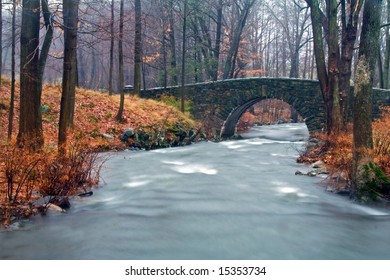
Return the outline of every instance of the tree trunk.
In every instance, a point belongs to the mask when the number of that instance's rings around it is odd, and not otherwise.
[[[342,126],[345,131],[349,120],[349,104],[348,104],[350,89],[350,84],[352,69],[352,64],[355,44],[357,36],[357,29],[359,15],[362,5],[362,1],[346,1],[341,1],[342,17],[342,27],[341,50],[341,55],[339,68],[340,70],[340,103],[342,119]]]
[[[115,1],[113,0],[111,0],[111,13],[110,32],[110,52],[109,71],[109,95],[112,95],[113,89],[113,70],[114,50],[114,7]]]
[[[76,84],[76,74],[77,38],[78,12],[79,0],[63,0],[64,37],[64,56],[63,67],[62,90],[60,110],[59,128],[58,147],[60,152],[64,153],[66,152],[67,136],[67,131],[69,127],[70,116],[72,113],[72,108],[75,101],[74,96]]]
[[[176,50],[176,44],[174,28],[175,28],[175,24],[173,12],[173,0],[170,0],[168,9],[169,11],[168,15],[169,19],[169,31],[170,51],[171,54],[170,57],[171,72],[173,85],[177,85],[178,83],[177,71]]]
[[[78,83],[80,87],[87,87],[86,78],[86,72],[84,52],[82,48],[79,49],[78,57],[77,61],[79,62],[78,65],[79,78],[78,79],[79,83]]]
[[[2,84],[1,78],[3,70],[2,67],[3,63],[2,58],[3,50],[3,46],[2,41],[3,41],[2,37],[3,29],[3,23],[2,25],[3,20],[2,9],[3,9],[2,0],[0,0],[0,88]]]
[[[140,96],[141,88],[141,84],[142,62],[142,44],[141,15],[141,1],[139,0],[135,0],[135,28],[134,51],[134,91],[135,95]]]
[[[9,142],[12,138],[13,128],[14,110],[15,90],[15,60],[16,38],[16,0],[13,0],[12,5],[12,36],[11,41],[12,39],[11,48],[11,88],[10,103],[9,116],[8,121],[9,119],[8,128],[8,140]]]
[[[161,48],[163,69],[162,78],[162,84],[165,90],[167,87],[168,72],[167,69],[167,56],[166,37],[166,30],[167,26],[166,22],[166,18],[164,17],[162,20],[162,28],[163,26],[162,35],[162,41]]]
[[[298,78],[299,74],[299,50],[294,50],[294,52],[290,55],[291,61],[291,65],[289,77],[292,78]]]
[[[217,20],[216,33],[215,42],[214,55],[213,60],[211,64],[212,72],[212,80],[217,82],[218,78],[219,61],[221,44],[222,26],[223,6],[223,0],[219,0],[218,2],[217,15]]]
[[[187,37],[186,39],[187,25],[187,17],[188,1],[184,0],[184,4],[183,31],[182,51],[182,64],[181,83],[181,112],[183,112],[184,114],[185,108],[184,104],[185,98],[185,87],[184,89],[185,83],[185,78],[186,72],[185,74],[186,66],[186,43]]]
[[[287,59],[287,44],[285,34],[283,31],[282,38],[282,71],[282,77],[286,77],[287,75],[287,63],[286,65]]]
[[[310,46],[307,42],[305,52],[304,64],[304,67],[302,75],[303,79],[306,79],[307,77],[307,72],[309,60],[309,48]]]
[[[19,123],[18,144],[22,146],[27,146],[33,150],[40,149],[43,145],[42,117],[41,116],[41,100],[38,88],[39,73],[38,75],[39,43],[40,13],[40,0],[23,0],[22,21],[20,41],[20,112]]]
[[[355,194],[364,186],[368,178],[364,178],[364,165],[373,161],[372,118],[372,89],[377,57],[377,51],[379,46],[380,23],[382,4],[382,0],[366,0],[364,5],[363,20],[363,24],[360,42],[358,65],[355,78],[353,130],[353,159],[352,182],[352,193]]]
[[[390,58],[390,28],[388,25],[386,28],[386,48],[385,53],[384,66],[383,77],[384,77],[383,81],[383,85],[385,89],[386,89],[390,88],[389,82],[389,78]],[[390,23],[390,0],[387,0],[387,23]]]
[[[326,66],[324,50],[323,34],[322,29],[322,17],[320,9],[318,0],[306,0],[310,7],[311,11],[311,16],[313,32],[313,38],[314,52],[317,70],[317,77],[319,81],[320,86],[324,102],[326,107],[327,129],[328,133],[331,126],[332,116],[332,103],[330,102],[330,98],[328,94],[328,76]]]
[[[384,75],[383,64],[381,50],[381,46],[379,46],[377,54],[378,54],[378,61],[377,65],[379,82],[379,88],[384,88]]]
[[[337,0],[329,0],[328,3],[328,21],[329,25],[328,48],[328,90],[329,106],[332,106],[331,115],[331,124],[328,128],[328,132],[335,134],[339,134],[341,127],[341,122],[340,100],[339,83],[340,78],[339,67],[340,53],[338,40],[339,38],[338,34],[339,32],[337,20],[338,4]]]
[[[117,115],[116,116],[116,120],[118,121],[122,121],[123,117],[124,105],[124,86],[125,88],[124,79],[124,62],[123,47],[123,43],[124,15],[124,0],[120,0],[120,15],[119,32],[118,53],[119,51],[118,57],[119,55],[119,84],[120,90],[120,103]]]
[[[38,66],[39,72],[38,89],[40,96],[42,92],[43,79],[45,68],[51,45],[53,38],[53,27],[51,23],[50,16],[51,18],[51,12],[50,12],[47,0],[42,0],[41,2],[44,19],[46,30],[46,32],[43,44],[41,50],[39,58],[39,68]]]

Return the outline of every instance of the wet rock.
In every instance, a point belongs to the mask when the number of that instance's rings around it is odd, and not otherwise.
[[[348,196],[350,195],[350,189],[346,186],[338,186],[330,185],[326,187],[326,191],[329,192],[331,192],[339,195]]]
[[[311,177],[314,177],[320,174],[325,174],[327,173],[322,173],[321,170],[312,170],[308,172],[303,172],[299,170],[298,169],[295,173],[295,175],[303,175]]]
[[[113,141],[115,137],[113,136],[115,135],[105,133],[100,135],[102,136],[101,137],[109,141],[109,142]]]
[[[325,168],[325,163],[321,160],[319,160],[315,162],[312,164],[312,167],[316,169]]]
[[[93,191],[89,191],[84,193],[78,194],[79,197],[85,197],[92,196],[93,195]]]
[[[338,182],[346,182],[348,181],[348,177],[346,173],[344,172],[339,172],[332,174],[331,179],[332,179]]]
[[[46,207],[47,211],[49,211],[54,213],[58,212],[56,213],[65,213],[66,211],[66,210],[52,203],[49,203]]]
[[[130,149],[130,150],[135,151],[143,150],[142,149],[142,148],[141,144],[137,142],[133,142],[132,144],[131,142]]]
[[[135,130],[131,128],[128,128],[121,134],[120,139],[122,142],[128,142],[129,139],[134,139],[136,135]]]
[[[46,205],[54,199],[54,196],[46,196],[41,198],[40,198],[34,201],[30,202],[31,206],[38,208],[43,207],[45,205]]]
[[[71,206],[70,202],[68,197],[59,197],[54,200],[56,201],[53,201],[53,205],[54,204],[58,206],[63,209],[69,209]]]
[[[329,174],[329,171],[325,168],[320,168],[316,170],[316,172],[318,175],[323,174]]]

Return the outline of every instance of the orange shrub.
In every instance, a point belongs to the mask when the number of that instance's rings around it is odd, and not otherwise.
[[[382,117],[373,122],[373,132],[374,154],[376,163],[380,166],[387,176],[390,177],[390,109],[383,109]]]
[[[352,133],[348,132],[342,132],[337,135],[332,135],[326,136],[327,140],[329,144],[328,149],[325,155],[323,161],[327,164],[328,170],[330,174],[340,173],[344,174],[346,178],[350,178],[350,176],[352,169]]]

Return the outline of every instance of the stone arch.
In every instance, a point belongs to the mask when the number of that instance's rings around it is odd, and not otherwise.
[[[263,100],[271,99],[275,99],[280,100],[292,106],[304,119],[310,133],[311,132],[321,130],[325,124],[321,123],[313,124],[312,121],[317,116],[313,116],[311,111],[306,110],[304,105],[299,99],[295,98],[287,98],[287,100],[283,98],[272,96],[266,97],[257,97],[252,99],[233,109],[228,116],[224,122],[222,127],[220,136],[224,139],[229,138],[235,135],[236,131],[236,127],[240,119],[245,112],[253,105]]]

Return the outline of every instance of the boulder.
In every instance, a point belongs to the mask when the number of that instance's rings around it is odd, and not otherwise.
[[[128,128],[121,134],[120,139],[120,140],[124,142],[128,142],[129,139],[134,139],[136,135],[136,134],[133,128]]]
[[[60,207],[54,204],[50,203],[46,206],[47,211],[53,212],[57,212],[64,213],[67,211],[65,210]]]

